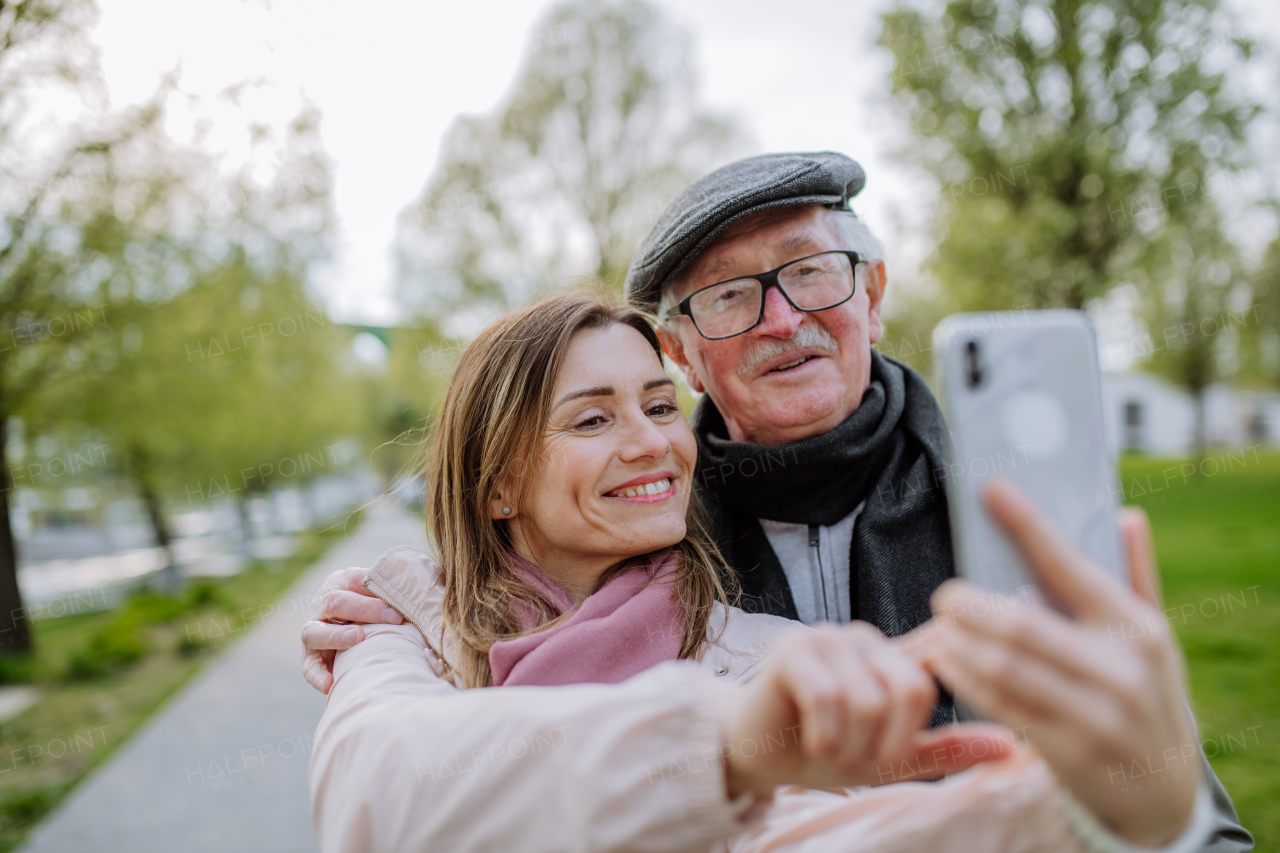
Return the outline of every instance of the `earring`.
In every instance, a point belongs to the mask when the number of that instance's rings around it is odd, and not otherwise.
[[[508,505],[504,505],[501,509],[502,514],[505,516],[509,516],[512,512],[512,508]]]

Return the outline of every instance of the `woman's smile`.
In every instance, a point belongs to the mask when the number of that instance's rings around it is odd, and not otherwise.
[[[604,497],[617,499],[632,503],[656,503],[668,500],[677,494],[675,477],[669,472],[658,472],[654,474],[643,475],[606,493]]]

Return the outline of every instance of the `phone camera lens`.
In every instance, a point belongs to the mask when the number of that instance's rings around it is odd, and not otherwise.
[[[976,388],[980,386],[983,380],[983,375],[977,342],[972,340],[966,343],[966,375],[967,383],[970,388]]]

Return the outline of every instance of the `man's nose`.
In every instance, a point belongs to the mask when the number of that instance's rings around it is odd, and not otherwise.
[[[760,324],[753,330],[755,334],[781,338],[791,338],[804,320],[805,314],[794,309],[783,295],[779,288],[769,287],[764,294],[764,312]]]

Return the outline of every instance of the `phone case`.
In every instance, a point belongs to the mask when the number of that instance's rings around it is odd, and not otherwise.
[[[934,351],[943,405],[952,438],[945,476],[958,574],[984,587],[1003,592],[1029,592],[1036,587],[1025,562],[982,507],[978,489],[990,476],[1003,475],[1015,481],[1055,520],[1065,534],[1111,574],[1123,580],[1127,577],[1116,519],[1119,484],[1105,438],[1096,336],[1086,313],[1074,309],[956,314],[946,318],[934,329]]]

